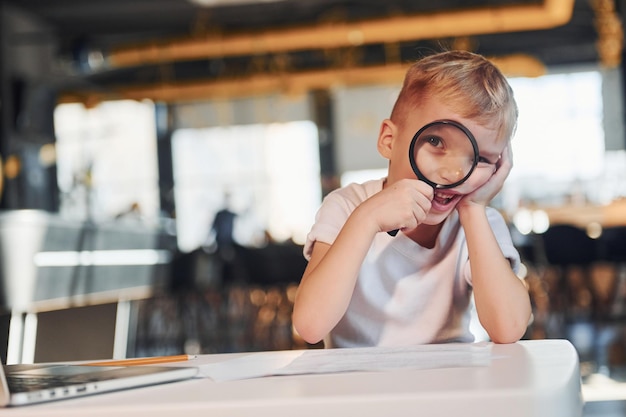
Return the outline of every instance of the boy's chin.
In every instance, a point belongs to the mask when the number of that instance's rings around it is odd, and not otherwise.
[[[450,209],[444,212],[440,212],[434,213],[432,211],[428,214],[426,218],[422,223],[428,225],[433,226],[438,225],[444,222],[450,215],[454,209],[454,207],[451,207]]]

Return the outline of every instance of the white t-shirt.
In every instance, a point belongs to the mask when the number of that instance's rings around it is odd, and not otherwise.
[[[326,347],[388,346],[399,345],[453,342],[471,342],[475,339],[469,330],[471,287],[471,276],[465,236],[455,210],[444,223],[434,248],[430,249],[422,247],[400,232],[394,238],[386,233],[377,233],[363,263],[347,312],[325,340]],[[316,216],[316,221],[308,235],[303,255],[309,260],[315,240],[332,244],[349,216],[356,207],[371,196],[382,190],[383,179],[359,184],[352,184],[332,192],[324,200]],[[520,257],[512,242],[508,227],[499,212],[492,208],[487,208],[488,220],[505,257],[509,259],[514,270],[518,269]]]

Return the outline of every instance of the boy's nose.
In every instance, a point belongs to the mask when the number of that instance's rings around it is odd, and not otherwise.
[[[439,183],[443,185],[447,185],[452,184],[461,180],[466,174],[463,167],[457,166],[442,166],[438,172],[440,179]]]

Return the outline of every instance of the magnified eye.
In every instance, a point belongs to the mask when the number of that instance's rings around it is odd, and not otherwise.
[[[435,147],[442,147],[443,145],[443,141],[440,137],[436,136],[430,136],[426,138],[426,141],[431,145]]]

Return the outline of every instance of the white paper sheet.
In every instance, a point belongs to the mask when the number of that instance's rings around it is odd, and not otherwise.
[[[276,375],[285,375],[365,371],[386,371],[400,369],[428,369],[452,367],[487,366],[491,360],[491,349],[487,343],[467,344],[454,344],[423,345],[398,347],[378,347],[331,349],[305,350],[254,353],[241,357],[221,362],[200,366],[199,376],[219,381],[224,381]]]

